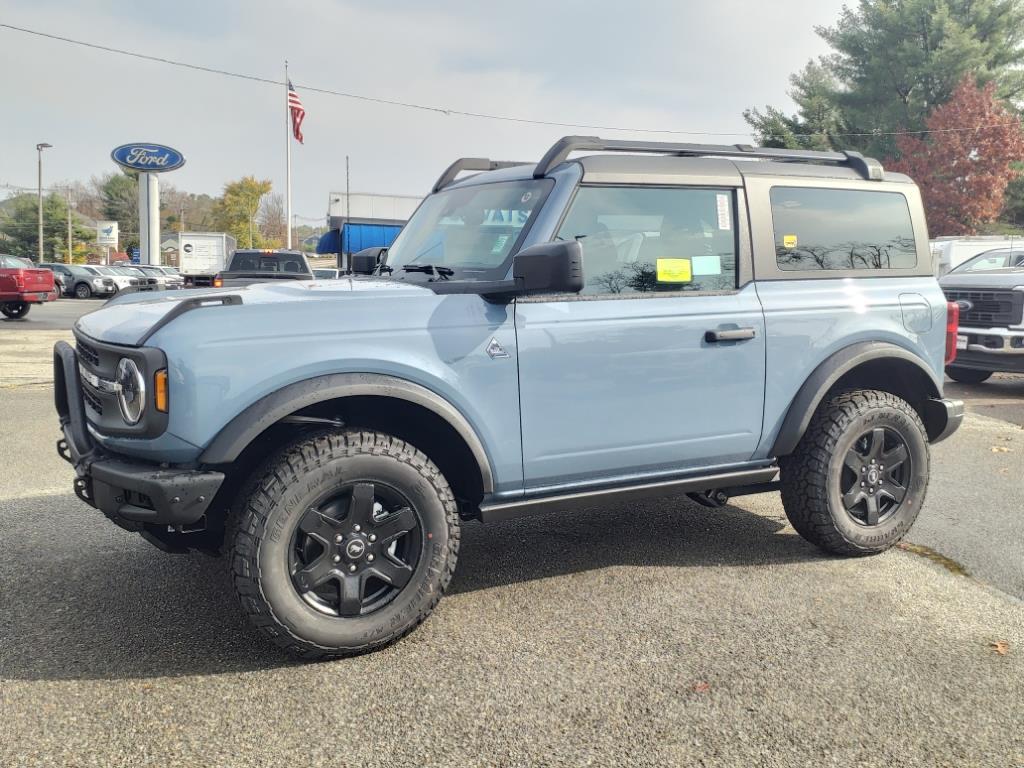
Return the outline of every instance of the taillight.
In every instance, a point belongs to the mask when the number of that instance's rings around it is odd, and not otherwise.
[[[213,279],[212,286],[218,288],[223,286],[223,281],[221,275],[216,275]]]
[[[14,282],[17,289],[24,289],[25,285],[24,280],[24,275],[19,272],[15,272],[13,275]]]
[[[945,363],[947,366],[955,360],[957,352],[957,341],[959,326],[959,319],[960,309],[958,304],[954,302],[947,302],[946,342]]]

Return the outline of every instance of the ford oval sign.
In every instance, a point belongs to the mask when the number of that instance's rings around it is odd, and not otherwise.
[[[173,148],[157,144],[149,144],[138,143],[119,146],[112,151],[111,157],[119,165],[128,169],[144,172],[165,172],[179,168],[184,165],[185,160],[182,154]]]

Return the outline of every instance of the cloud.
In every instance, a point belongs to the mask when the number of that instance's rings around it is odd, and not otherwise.
[[[548,120],[683,130],[744,131],[743,108],[770,103],[786,105],[787,75],[824,50],[811,25],[835,21],[841,0],[780,0],[772,4],[726,0],[715,2],[556,3],[525,0],[509,5],[448,0],[357,3],[320,0],[229,2],[72,2],[68,0],[15,0],[6,7],[3,21],[56,34],[280,80],[286,57],[306,108],[305,145],[293,147],[295,213],[314,218],[324,215],[329,191],[344,188],[344,155],[351,155],[353,190],[423,194],[453,157],[482,155],[503,159],[535,159],[561,134],[587,131],[443,115],[329,96],[302,89],[302,84],[456,109]],[[0,182],[32,185],[35,179],[35,143],[45,140],[55,145],[45,158],[46,181],[82,178],[114,169],[108,153],[117,144],[139,140],[167,143],[186,154],[187,166],[168,175],[168,181],[188,191],[217,193],[225,182],[247,173],[273,180],[276,189],[284,189],[284,89],[145,62],[0,29],[0,65],[9,75],[4,94],[5,129],[0,136]]]

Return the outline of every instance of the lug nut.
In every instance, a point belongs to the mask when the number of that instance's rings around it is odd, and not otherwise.
[[[333,562],[336,562],[334,563],[340,562],[341,558],[341,556],[339,555],[334,555],[333,558]]]
[[[361,530],[360,525],[356,524],[353,529],[355,532],[359,532]]]
[[[335,539],[336,543],[341,543],[343,540],[343,535],[339,534],[335,536]]]
[[[370,542],[375,542],[377,538],[376,535],[372,534],[368,536],[368,538]]]
[[[369,561],[373,561],[374,559],[374,555],[372,554],[368,554],[367,556],[367,560]]]
[[[354,564],[353,564],[349,566],[349,570],[350,572],[354,572],[357,570],[357,566]]]

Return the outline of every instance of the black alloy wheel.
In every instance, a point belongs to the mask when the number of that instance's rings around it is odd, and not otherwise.
[[[0,313],[11,319],[19,319],[27,315],[30,309],[30,303],[21,301],[23,302],[9,302],[4,304],[0,304]]]
[[[409,582],[421,557],[423,544],[422,527],[418,515],[406,497],[397,490],[384,484],[365,481],[345,483],[310,507],[300,519],[293,533],[289,559],[289,568],[294,588],[309,605],[324,614],[341,618],[367,615],[388,604]]]
[[[906,441],[900,433],[893,429],[885,427],[876,427],[858,437],[845,456],[841,484],[843,506],[851,518],[860,525],[876,526],[885,522],[897,512],[907,493],[907,479],[912,476],[912,462]]]
[[[92,289],[86,283],[78,283],[75,287],[74,292],[76,297],[80,299],[87,299],[92,297]]]

